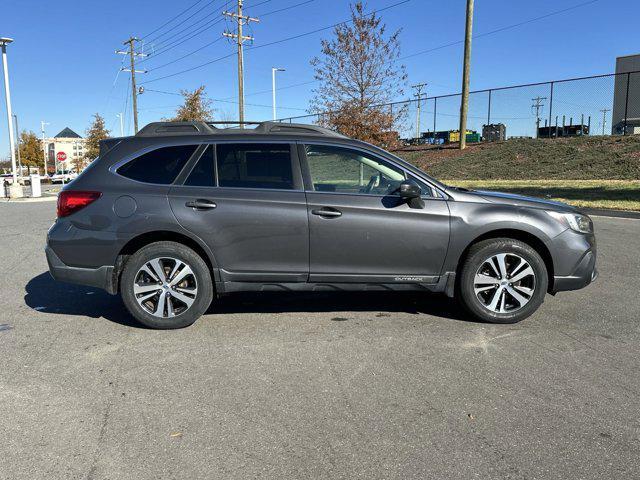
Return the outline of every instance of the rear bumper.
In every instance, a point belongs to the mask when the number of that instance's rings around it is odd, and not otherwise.
[[[51,248],[48,245],[45,250],[50,273],[55,280],[70,283],[83,285],[100,288],[105,290],[111,294],[117,294],[117,289],[113,280],[113,276],[114,266],[103,266],[96,268],[90,268],[74,267],[64,264]]]
[[[554,276],[553,286],[551,292],[553,294],[562,291],[567,291],[580,289],[585,287],[597,279],[598,272],[595,266],[596,260],[596,254],[592,251],[588,251],[580,261],[572,274],[568,276]]]

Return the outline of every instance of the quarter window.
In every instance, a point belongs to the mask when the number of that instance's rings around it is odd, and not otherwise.
[[[218,186],[223,187],[232,187],[278,189],[293,189],[294,187],[290,148],[289,144],[217,144],[217,157]]]
[[[330,146],[311,145],[306,147],[306,154],[314,191],[362,194],[385,195],[393,195],[405,177],[404,172],[396,167],[382,160],[364,153],[346,148]]]
[[[200,186],[211,187],[215,186],[214,158],[213,153],[213,146],[209,145],[204,152],[190,173],[185,182],[185,185],[194,186]]]
[[[134,159],[118,168],[117,173],[123,176],[140,182],[156,184],[171,184],[185,165],[187,161],[193,154],[198,146],[195,145],[183,145],[160,148],[144,154]]]

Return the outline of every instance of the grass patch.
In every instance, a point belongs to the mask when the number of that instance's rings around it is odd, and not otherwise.
[[[511,139],[503,142],[470,144],[466,150],[460,151],[453,145],[442,148],[426,147],[414,147],[394,152],[437,178],[444,178],[460,180],[500,180],[549,179],[562,180],[566,179],[585,180],[599,179],[636,180],[640,179],[640,135],[626,136],[591,136],[555,139]]]
[[[640,211],[640,180],[501,180],[468,180],[450,179],[443,182],[449,185],[482,190],[493,190],[530,196],[564,202],[577,207]]]

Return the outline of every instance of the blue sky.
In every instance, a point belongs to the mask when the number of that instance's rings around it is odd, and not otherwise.
[[[206,15],[223,10],[226,0],[203,0],[186,14],[153,35],[148,34],[197,0],[113,0],[105,3],[92,0],[4,0],[0,13],[0,35],[15,38],[8,50],[14,113],[18,113],[21,128],[39,132],[41,119],[49,122],[47,134],[55,134],[67,125],[83,135],[94,111],[103,115],[114,134],[120,133],[116,114],[126,109],[126,133],[131,132],[131,104],[128,98],[128,73],[117,73],[123,59],[114,52],[130,34],[151,40],[203,6],[202,12],[153,42],[157,44]],[[608,0],[600,0],[566,12],[474,40],[471,82],[474,89],[613,72],[616,56],[640,52],[640,31],[636,25],[640,14],[640,2],[627,2],[614,8]],[[171,78],[151,81],[234,52],[234,46],[224,38],[188,57],[154,71],[150,71],[219,38],[225,26],[224,20],[182,44],[144,63],[150,72],[138,77],[148,91],[139,97],[140,125],[171,115],[181,98],[177,96],[149,91],[177,92],[204,84],[211,98],[233,101],[237,93],[235,56]],[[320,39],[330,36],[330,29],[245,53],[247,104],[246,119],[264,120],[271,117],[271,66],[287,68],[277,76],[279,88],[314,80],[309,60],[319,52]],[[401,28],[402,55],[409,55],[463,39],[465,0],[436,1],[413,0],[380,13],[390,30]],[[349,18],[349,2],[341,0],[314,0],[297,7],[263,17],[261,22],[250,27],[257,46],[325,27]],[[474,34],[481,34],[584,3],[580,0],[476,0]],[[427,81],[429,96],[460,91],[462,44],[457,44],[405,59],[410,84]],[[278,91],[279,117],[305,114],[313,83]],[[247,13],[257,16],[303,2],[305,0],[244,0]],[[0,158],[9,150],[3,95],[0,125]],[[236,119],[237,108],[233,103],[214,102],[219,115]],[[369,11],[395,4],[401,0],[368,0]],[[151,51],[155,46],[147,42],[144,49]]]

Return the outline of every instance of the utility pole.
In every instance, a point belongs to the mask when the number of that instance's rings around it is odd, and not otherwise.
[[[134,134],[138,133],[138,125],[137,92],[135,73],[147,73],[147,70],[135,70],[135,61],[136,57],[146,57],[147,54],[135,51],[135,43],[141,40],[132,36],[122,44],[124,45],[128,45],[128,51],[117,50],[116,53],[130,56],[130,68],[121,68],[121,71],[131,72],[132,94],[133,119],[134,121]]]
[[[467,0],[466,11],[466,18],[463,69],[462,94],[461,98],[460,119],[460,150],[465,149],[466,145],[467,117],[469,92],[470,74],[470,65],[472,41],[472,33],[474,6],[474,0]]]
[[[606,113],[612,110],[608,109],[605,108],[599,111],[603,114],[602,129],[602,133],[603,137],[605,135],[606,121]]]
[[[245,40],[253,40],[253,36],[247,36],[243,35],[243,26],[251,22],[259,22],[259,19],[243,15],[242,10],[243,4],[243,0],[237,0],[237,12],[224,11],[223,15],[230,17],[236,20],[237,24],[237,32],[233,33],[227,31],[223,32],[223,36],[230,38],[236,39],[237,43],[238,82],[239,116],[239,124],[240,128],[244,128],[244,72],[243,49],[243,44]]]
[[[18,118],[16,114],[12,114],[15,122],[16,138],[16,145],[17,143],[16,149],[18,165],[19,176],[22,176],[23,171],[22,170],[21,158],[20,149],[20,134],[18,124]]]
[[[277,118],[276,105],[276,84],[275,82],[276,72],[281,71],[285,71],[285,69],[283,68],[278,68],[272,67],[272,110],[273,110],[272,114],[274,122]]]
[[[416,123],[416,134],[415,138],[418,139],[420,138],[420,125],[421,103],[422,94],[423,88],[427,87],[427,83],[421,83],[410,86],[417,91],[414,95],[417,99]]]
[[[543,101],[548,99],[546,98],[548,97],[539,97],[539,96],[531,100],[535,103],[532,105],[532,109],[535,109],[536,115],[536,138],[540,137],[539,136],[540,116],[540,111],[543,107],[544,105]]]
[[[44,156],[44,171],[43,176],[47,176],[47,148],[45,138],[45,126],[50,124],[41,120],[41,128],[42,140]]]

